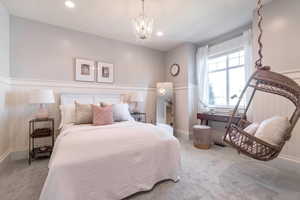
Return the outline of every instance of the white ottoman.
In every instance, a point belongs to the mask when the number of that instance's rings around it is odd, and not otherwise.
[[[194,125],[193,128],[193,138],[194,146],[200,149],[209,149],[211,147],[212,141],[212,134],[211,127],[202,125]]]

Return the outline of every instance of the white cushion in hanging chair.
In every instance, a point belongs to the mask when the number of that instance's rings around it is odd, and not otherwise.
[[[259,124],[257,123],[253,123],[251,124],[244,129],[243,130],[249,134],[254,136],[259,126]],[[230,140],[230,136],[228,135],[227,134],[226,138],[229,142]]]
[[[258,128],[255,135],[258,138],[272,145],[279,145],[284,139],[285,134],[290,125],[288,118],[286,117],[275,116],[275,117],[270,118],[263,121]]]
[[[256,132],[259,126],[259,124],[257,123],[253,123],[251,124],[244,129],[244,131],[250,134],[251,135],[255,135]]]

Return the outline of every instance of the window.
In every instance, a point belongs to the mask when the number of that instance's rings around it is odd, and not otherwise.
[[[233,52],[232,52],[218,56],[210,57],[208,60],[208,102],[209,106],[214,107],[231,107],[236,105],[238,98],[244,87],[245,83],[245,59],[244,50],[238,50]],[[245,102],[242,102],[242,105],[245,105]]]

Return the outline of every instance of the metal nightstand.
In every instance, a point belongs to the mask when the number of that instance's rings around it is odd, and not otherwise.
[[[147,122],[146,113],[134,112],[132,113],[131,114],[131,115],[136,121],[146,123]]]
[[[49,118],[45,119],[34,119],[29,121],[29,157],[28,161],[30,165],[31,164],[31,160],[39,158],[44,157],[50,157],[51,155],[54,144],[54,119],[52,118]],[[45,138],[46,137],[51,137],[52,140],[51,145],[42,146],[36,147],[35,144],[35,139],[41,138]],[[50,127],[40,128],[36,128],[36,123],[41,123],[39,122],[49,123]]]

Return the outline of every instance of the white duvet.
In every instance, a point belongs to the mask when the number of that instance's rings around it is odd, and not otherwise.
[[[180,167],[180,148],[178,140],[170,134],[154,125],[135,122],[123,122],[105,126],[90,126],[92,125],[71,126],[62,131],[55,144],[54,150],[49,163],[49,172],[39,200],[119,200],[140,191],[150,190],[158,181],[170,179],[174,181],[178,181],[178,171]]]

